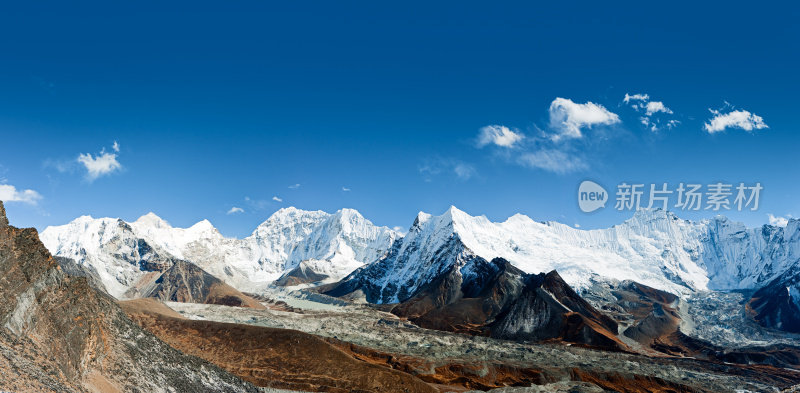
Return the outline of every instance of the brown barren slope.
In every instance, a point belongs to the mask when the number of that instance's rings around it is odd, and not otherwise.
[[[244,294],[203,270],[194,264],[183,260],[176,260],[173,265],[150,283],[139,283],[144,293],[130,293],[137,295],[132,297],[144,297],[157,298],[164,301],[173,301],[191,303],[200,303],[242,307],[257,309],[266,309],[263,305],[256,300]]]
[[[19,229],[8,225],[3,204],[0,200],[0,309],[0,391],[23,392],[148,392],[166,391],[195,392],[256,392],[255,387],[200,359],[180,353],[143,330],[130,320],[110,296],[91,287],[86,277],[73,277],[65,274],[41,242],[35,228]]]
[[[235,375],[258,386],[309,391],[321,391],[337,393],[356,392],[410,392],[438,392],[436,388],[409,374],[361,361],[323,340],[311,335],[297,331],[217,322],[192,320],[181,318],[162,304],[150,299],[139,299],[121,302],[123,309],[141,326],[180,351],[199,357],[216,364]]]

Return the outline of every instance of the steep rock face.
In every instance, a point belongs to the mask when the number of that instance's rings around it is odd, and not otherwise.
[[[9,226],[0,201],[0,298],[4,299],[0,306],[0,387],[14,391],[106,391],[151,391],[155,392],[182,391],[253,392],[254,388],[217,368],[196,358],[183,355],[144,331],[126,317],[112,298],[92,288],[84,277],[71,277],[64,274],[55,260],[40,242],[38,234],[34,229],[19,229]]]
[[[555,339],[561,341],[576,343],[613,350],[624,350],[628,347],[616,338],[618,324],[595,309],[578,295],[556,272],[526,277],[525,287],[519,297],[506,311],[501,314],[491,328],[492,336],[505,339],[538,341]]]
[[[275,285],[280,286],[295,286],[305,284],[311,284],[321,282],[329,278],[327,275],[318,273],[314,270],[315,266],[311,263],[305,261],[300,263],[297,267],[287,272],[274,282]]]
[[[559,340],[618,350],[627,347],[616,338],[617,323],[596,310],[569,287],[555,271],[546,274],[530,275],[512,266],[508,261],[498,258],[490,262],[479,258],[460,268],[454,267],[421,289],[416,295],[393,308],[393,313],[407,318],[416,324],[426,328],[458,332],[514,340]]]
[[[800,333],[800,287],[800,267],[795,267],[781,277],[777,278],[754,293],[747,304],[747,308],[751,315],[760,325],[795,333]]]

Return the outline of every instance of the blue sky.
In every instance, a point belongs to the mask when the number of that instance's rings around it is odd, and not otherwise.
[[[577,186],[588,178],[614,192],[618,183],[762,183],[759,210],[723,213],[753,226],[768,222],[768,214],[800,216],[797,151],[799,146],[796,94],[800,85],[800,31],[797,5],[706,3],[675,4],[578,2],[565,5],[440,3],[320,2],[244,2],[222,8],[209,3],[135,4],[82,3],[78,6],[55,2],[26,9],[7,5],[0,16],[0,190],[15,225],[43,227],[65,223],[82,214],[133,219],[152,210],[178,227],[208,218],[226,235],[244,236],[281,206],[332,211],[354,207],[378,225],[409,227],[418,210],[439,214],[451,205],[498,221],[516,213],[588,228],[609,226],[631,215],[609,207],[588,215],[577,209]],[[715,212],[677,212],[683,218],[703,218]],[[648,100],[623,99],[627,95],[648,95]]]

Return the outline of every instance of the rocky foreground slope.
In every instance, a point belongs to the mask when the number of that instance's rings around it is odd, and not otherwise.
[[[191,391],[240,392],[257,392],[255,387],[198,358],[181,353],[142,329],[128,318],[111,297],[92,288],[85,277],[67,276],[40,241],[36,229],[19,229],[9,225],[2,202],[0,202],[0,311],[0,390],[19,392],[187,392]]]

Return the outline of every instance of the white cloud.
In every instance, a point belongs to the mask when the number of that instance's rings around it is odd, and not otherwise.
[[[660,119],[653,116],[659,113],[672,115],[673,111],[660,101],[650,101],[650,96],[647,94],[637,94],[631,95],[626,92],[623,102],[629,105],[638,112],[644,112],[642,117],[639,118],[642,125],[652,131],[655,132],[664,127],[671,129],[681,122],[673,120]]]
[[[244,213],[244,209],[237,207],[233,207],[225,214],[232,215],[230,214]]]
[[[507,127],[500,125],[491,125],[480,128],[477,144],[479,148],[491,144],[503,147],[511,147],[516,143],[523,139],[523,135],[521,133],[513,131]]]
[[[661,112],[669,114],[674,113],[668,108],[660,101],[651,101],[646,104],[645,110],[646,108],[646,115],[649,116],[653,115],[655,113]]]
[[[342,191],[345,192],[350,192],[351,190],[351,189],[346,187],[342,187]]]
[[[575,228],[579,228],[582,226],[578,223],[575,223],[574,226]]]
[[[280,198],[276,196],[273,196],[272,199],[273,201],[278,202],[282,202],[284,201]]]
[[[718,110],[708,109],[714,116],[709,121],[704,124],[704,129],[710,133],[720,132],[728,128],[739,128],[749,132],[755,129],[769,128],[764,122],[763,118],[748,111],[744,110],[734,110],[727,113],[723,113]]]
[[[115,152],[119,152],[120,151],[120,147],[118,142],[116,141],[114,141],[112,147],[112,148]]]
[[[775,216],[772,214],[768,214],[769,224],[774,226],[785,227],[788,223],[790,217],[791,219],[791,214],[787,217]]]
[[[292,185],[288,186],[289,189],[296,189],[300,188],[301,185],[299,183]]]
[[[648,101],[650,97],[649,96],[648,94],[636,94],[630,95],[626,93],[624,98],[624,102],[626,103],[630,103],[632,101]]]
[[[517,159],[520,164],[528,167],[541,169],[559,174],[564,174],[578,171],[586,169],[587,167],[583,160],[578,157],[570,155],[560,150],[547,149],[543,149],[538,151],[523,154]]]
[[[463,180],[467,180],[474,176],[477,172],[473,166],[463,163],[459,163],[454,166],[453,170],[458,177]]]
[[[601,105],[590,102],[583,104],[576,103],[569,99],[557,97],[551,104],[549,110],[550,126],[554,129],[558,130],[559,134],[554,136],[552,140],[558,140],[562,138],[582,138],[581,128],[590,128],[596,125],[612,125],[620,122],[619,116],[609,111]]]
[[[5,184],[0,184],[0,200],[7,202],[20,202],[35,205],[43,197],[37,192],[30,189],[22,190],[18,190],[13,185]]]
[[[94,156],[90,153],[80,153],[77,159],[77,162],[83,165],[87,172],[86,176],[89,181],[93,181],[102,176],[108,175],[123,168],[117,159],[117,154],[106,152],[104,148],[97,156]],[[119,145],[115,140],[113,147],[115,151],[119,152]]]

